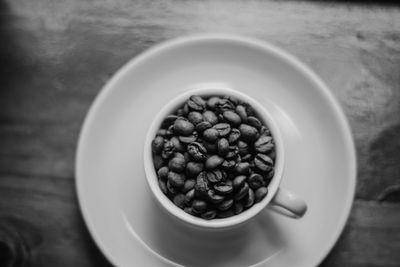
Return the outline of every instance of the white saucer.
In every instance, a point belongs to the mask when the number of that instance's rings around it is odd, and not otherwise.
[[[335,243],[343,228],[349,213],[354,195],[356,172],[355,151],[349,127],[339,106],[323,83],[306,67],[284,52],[267,44],[241,37],[208,35],[189,37],[171,41],[155,47],[131,61],[120,70],[103,89],[92,106],[83,126],[77,150],[76,173],[78,197],[85,220],[94,239],[102,251],[115,266],[169,266],[173,265],[194,266],[314,266],[321,262]],[[286,163],[282,186],[302,196],[308,204],[308,211],[304,218],[297,220],[266,210],[243,227],[224,233],[206,233],[183,226],[165,214],[153,199],[144,176],[143,161],[143,147],[146,133],[152,119],[162,106],[178,94],[199,84],[222,85],[241,91],[258,100],[272,113],[282,130],[285,147]]]

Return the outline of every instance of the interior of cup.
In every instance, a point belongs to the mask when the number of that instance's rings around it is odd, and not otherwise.
[[[277,191],[283,172],[284,152],[281,135],[278,126],[272,117],[262,105],[247,95],[237,90],[227,87],[219,85],[217,86],[208,84],[206,85],[199,85],[185,91],[168,102],[158,113],[151,124],[146,136],[144,151],[144,165],[147,180],[152,192],[161,206],[165,208],[170,214],[192,225],[204,228],[216,229],[230,227],[241,224],[259,213],[271,200]],[[175,205],[161,190],[158,183],[158,179],[156,171],[154,167],[151,144],[165,117],[175,112],[178,108],[182,107],[184,103],[191,95],[199,95],[203,97],[229,95],[241,100],[250,104],[261,121],[265,125],[269,128],[275,144],[276,157],[274,167],[274,175],[268,186],[268,192],[264,199],[241,213],[227,218],[217,218],[208,220],[190,215]]]

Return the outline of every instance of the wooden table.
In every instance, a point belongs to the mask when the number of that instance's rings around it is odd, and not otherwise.
[[[349,221],[337,244],[321,266],[400,266],[400,10],[398,6],[350,3],[243,0],[225,1],[157,1],[106,0],[96,1],[2,0],[0,4],[0,266],[110,266],[94,244],[86,228],[79,209],[74,184],[74,158],[80,127],[87,111],[99,90],[114,72],[129,59],[149,47],[167,39],[191,33],[220,32],[241,34],[267,40],[291,52],[312,67],[328,84],[344,109],[351,125],[358,153],[358,180],[356,198]]]

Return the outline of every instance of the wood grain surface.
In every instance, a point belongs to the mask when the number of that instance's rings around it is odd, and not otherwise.
[[[244,0],[222,1],[143,1],[121,0],[82,1],[20,0],[0,0],[0,266],[106,266],[110,265],[99,251],[88,233],[78,207],[74,183],[74,157],[81,124],[95,96],[112,74],[128,60],[153,45],[171,38],[192,33],[217,32],[241,34],[266,40],[289,51],[312,67],[327,83],[343,107],[351,125],[358,155],[358,180],[356,198],[349,221],[337,244],[321,266],[400,266],[400,8],[394,5],[363,4],[359,2],[279,1]]]

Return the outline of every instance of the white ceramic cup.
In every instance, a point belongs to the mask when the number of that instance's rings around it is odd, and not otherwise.
[[[268,205],[272,207],[277,207],[281,214],[295,218],[299,218],[303,216],[307,209],[306,203],[301,198],[280,186],[284,170],[284,146],[279,128],[273,118],[262,105],[255,100],[243,93],[227,87],[212,87],[196,86],[196,88],[185,91],[168,102],[159,112],[154,119],[147,133],[144,149],[144,165],[147,181],[154,196],[159,204],[170,214],[182,221],[196,227],[208,229],[224,229],[240,225],[254,217]],[[268,187],[268,192],[262,201],[253,205],[253,206],[239,214],[228,218],[207,220],[190,215],[178,207],[162,193],[158,183],[158,178],[153,163],[151,144],[161,124],[166,116],[175,112],[190,96],[195,94],[202,96],[225,95],[229,95],[246,102],[251,105],[262,121],[270,130],[275,143],[276,154],[274,175]]]

